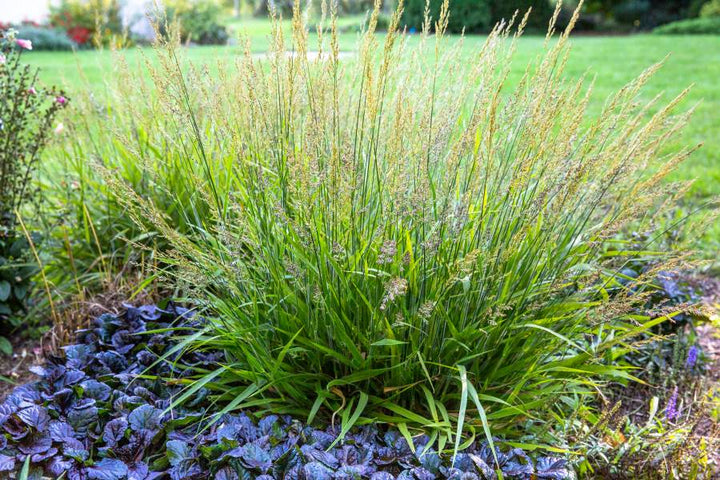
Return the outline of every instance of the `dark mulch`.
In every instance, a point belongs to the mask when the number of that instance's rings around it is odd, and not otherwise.
[[[9,356],[0,354],[0,374],[3,378],[0,379],[0,399],[3,399],[18,385],[30,382],[37,378],[29,370],[30,366],[43,363],[46,355],[44,351],[42,342],[34,339],[28,340],[15,336],[10,338],[11,345],[14,345],[13,353]]]

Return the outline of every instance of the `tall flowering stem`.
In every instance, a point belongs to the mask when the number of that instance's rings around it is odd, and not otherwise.
[[[678,389],[676,386],[667,404],[665,412],[666,414],[666,419],[669,421],[675,421],[679,416],[679,412],[677,408],[678,393]]]
[[[697,362],[698,352],[698,348],[696,345],[692,345],[688,351],[688,353],[686,361],[686,367],[689,368],[693,368]]]
[[[0,335],[19,325],[27,310],[27,295],[39,264],[38,255],[30,255],[30,249],[34,250],[32,237],[35,232],[28,232],[18,215],[37,198],[31,185],[41,152],[51,137],[53,120],[67,102],[63,92],[55,89],[41,89],[36,86],[38,71],[21,62],[22,49],[32,50],[31,41],[16,39],[14,30],[0,32],[0,264],[3,268],[2,287],[6,293],[0,300]]]
[[[12,235],[15,225],[15,212],[21,210],[28,200],[28,188],[37,164],[40,152],[50,138],[54,118],[67,103],[67,99],[62,91],[52,88],[43,92],[36,86],[38,71],[21,62],[22,52],[15,45],[27,50],[33,49],[30,41],[16,38],[16,33],[12,30],[0,32],[0,93],[0,128],[3,140],[0,144],[0,232],[3,236]]]

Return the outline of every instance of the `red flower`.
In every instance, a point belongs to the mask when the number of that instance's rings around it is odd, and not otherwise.
[[[78,26],[68,28],[67,32],[68,36],[75,42],[80,45],[87,43],[91,36],[92,31],[84,27]]]

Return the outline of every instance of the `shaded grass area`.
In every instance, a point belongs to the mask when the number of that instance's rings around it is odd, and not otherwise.
[[[675,96],[688,86],[693,87],[681,108],[697,107],[691,122],[674,146],[703,143],[703,147],[673,174],[673,180],[696,180],[690,192],[693,201],[720,194],[720,91],[717,87],[717,79],[720,75],[720,36],[673,36],[639,35],[623,37],[575,37],[572,42],[574,51],[568,63],[567,74],[571,79],[587,75],[595,79],[590,111],[594,114],[601,109],[607,96],[634,78],[649,65],[667,58],[663,67],[647,85],[644,94],[648,99],[659,94],[664,101]],[[47,83],[58,82],[65,85],[70,94],[88,90],[97,96],[102,96],[105,79],[113,75],[113,53],[109,51],[82,51],[75,53],[33,52],[25,58],[29,63],[41,68],[41,79]],[[242,46],[217,47],[189,47],[184,54],[196,63],[205,63],[212,67],[219,61],[231,61],[241,53]],[[520,79],[527,63],[541,52],[544,37],[525,37],[520,40],[518,52],[508,79],[512,85]],[[264,20],[252,20],[230,26],[237,33],[244,32],[250,38],[252,52],[259,54],[267,51],[269,42],[269,23]],[[133,48],[123,52],[129,64],[141,69],[145,59],[154,58],[150,49]],[[484,37],[472,36],[464,39],[463,56],[467,62],[472,62],[479,43],[484,41]],[[339,38],[341,51],[355,51],[358,37],[357,33],[342,33]],[[720,228],[715,226],[707,237],[705,248],[710,251],[718,251]],[[419,36],[410,36],[410,43],[419,42]],[[450,41],[461,40],[458,36]]]

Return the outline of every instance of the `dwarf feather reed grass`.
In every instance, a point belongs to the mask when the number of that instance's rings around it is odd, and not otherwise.
[[[419,431],[429,431],[440,449],[458,450],[475,436],[515,435],[520,425],[545,429],[571,400],[595,392],[604,380],[633,378],[630,370],[615,361],[635,337],[668,317],[646,318],[634,310],[650,277],[637,279],[631,291],[618,272],[626,260],[649,256],[657,269],[682,259],[682,252],[657,248],[658,231],[639,249],[630,250],[620,238],[631,227],[651,231],[677,198],[678,187],[662,180],[693,148],[668,153],[665,144],[685,125],[690,112],[674,113],[684,93],[665,105],[641,100],[642,87],[661,65],[654,65],[609,99],[598,116],[586,115],[592,82],[568,80],[564,74],[574,17],[566,31],[556,34],[552,20],[543,51],[517,84],[508,85],[507,76],[527,15],[498,24],[468,62],[458,61],[463,39],[449,41],[444,32],[451,14],[446,1],[438,19],[427,18],[422,34],[410,37],[399,30],[402,1],[384,37],[374,32],[381,4],[377,1],[354,58],[340,57],[335,6],[323,4],[323,20],[314,34],[307,30],[299,3],[295,7],[291,39],[276,21],[267,58],[254,58],[247,43],[233,66],[201,67],[184,62],[177,35],[159,39],[156,63],[148,62],[149,80],[133,76],[122,66],[109,108],[87,118],[100,118],[105,129],[91,128],[74,138],[97,160],[95,178],[136,243],[149,247],[161,268],[156,274],[203,308],[210,322],[206,330],[192,333],[181,345],[185,349],[223,348],[227,358],[221,366],[198,366],[177,405],[202,388],[209,388],[223,411],[250,408],[332,422],[346,432],[351,426],[375,421],[396,424],[409,439]],[[108,141],[90,142],[91,132]]]

